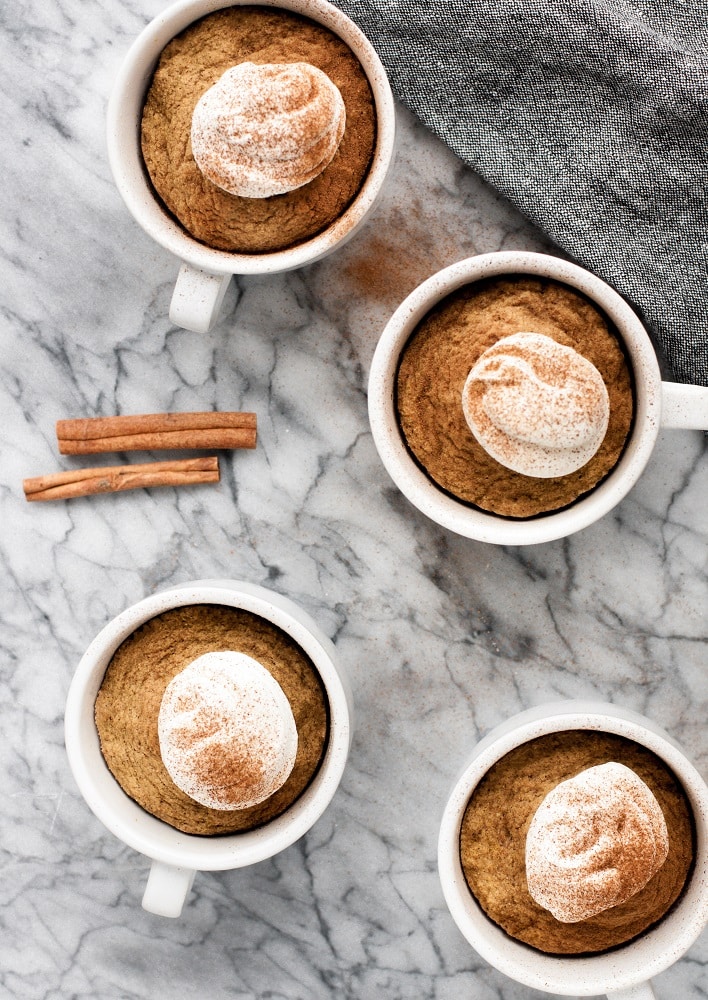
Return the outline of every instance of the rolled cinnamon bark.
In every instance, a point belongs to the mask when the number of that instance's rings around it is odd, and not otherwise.
[[[25,479],[22,484],[27,501],[56,500],[149,487],[189,485],[219,481],[218,457],[212,456],[190,459],[119,466],[109,466],[87,469],[78,469]]]
[[[255,413],[234,411],[149,414],[73,419],[57,421],[56,430],[60,454],[86,454],[140,450],[220,449],[255,448],[257,436],[257,419]]]

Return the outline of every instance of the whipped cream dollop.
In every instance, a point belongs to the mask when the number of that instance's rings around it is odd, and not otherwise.
[[[209,652],[197,658],[172,679],[164,692],[158,717],[158,736],[162,760],[173,782],[191,798],[207,807],[223,810],[246,808],[265,800],[283,785],[293,768],[298,744],[297,729],[289,701],[275,678],[257,661],[242,652]]]
[[[244,62],[227,70],[200,98],[193,113],[191,129],[192,152],[199,169],[210,181],[232,194],[249,198],[264,198],[288,192],[304,185],[320,174],[334,157],[344,133],[346,115],[344,102],[339,90],[325,73],[306,62],[279,64],[258,64]]]
[[[463,388],[462,403],[465,418],[472,433],[489,455],[508,468],[528,476],[546,478],[567,475],[586,464],[598,450],[606,434],[609,418],[609,397],[601,374],[593,364],[576,351],[544,335],[531,332],[520,332],[501,339],[483,353],[471,370]]]
[[[667,827],[661,808],[652,792],[634,771],[619,763],[610,762],[587,769],[556,786],[544,799],[532,819],[526,842],[526,875],[530,895],[558,920],[567,923],[581,921],[626,901],[642,889],[665,862],[669,846]]]

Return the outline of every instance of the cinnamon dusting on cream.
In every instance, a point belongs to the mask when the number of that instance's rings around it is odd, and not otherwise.
[[[570,923],[581,921],[625,902],[641,890],[664,864],[669,848],[667,826],[660,806],[652,792],[634,771],[619,763],[611,762],[589,768],[556,786],[545,798],[532,818],[526,841],[526,874],[529,891],[534,900],[561,922]]]
[[[608,393],[601,375],[595,366],[574,349],[561,344],[544,334],[521,332],[503,338],[486,350],[470,371],[463,390],[462,407],[470,430],[489,454],[504,466],[525,475],[544,478],[567,475],[586,464],[600,448],[608,426],[610,410]]]
[[[160,752],[166,769],[177,786],[192,799],[207,807],[224,810],[246,808],[265,800],[284,784],[294,766],[298,740],[297,730],[291,707],[280,685],[262,665],[243,653],[226,651],[203,654],[175,676],[164,692],[158,718]]]
[[[333,159],[344,134],[346,113],[341,92],[323,71],[309,63],[257,64],[246,61],[229,69],[201,97],[193,112],[191,131],[192,153],[201,172],[216,185],[233,195],[250,198],[264,198],[293,191],[317,177]]]

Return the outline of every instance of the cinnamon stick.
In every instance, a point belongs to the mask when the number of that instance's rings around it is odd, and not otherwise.
[[[211,456],[190,459],[118,466],[105,466],[96,468],[72,470],[25,479],[22,485],[27,501],[57,500],[96,494],[116,492],[139,488],[198,484],[219,481],[218,457]]]
[[[56,430],[60,454],[86,454],[140,450],[183,449],[201,448],[210,449],[255,448],[257,433],[256,413],[248,412],[208,412],[146,414],[74,419],[57,421]]]

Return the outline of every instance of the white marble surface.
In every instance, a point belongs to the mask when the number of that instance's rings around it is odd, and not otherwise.
[[[5,168],[2,180],[2,559],[4,570],[0,721],[2,735],[0,837],[0,996],[16,998],[157,998],[181,996],[294,1000],[433,998],[440,1000],[541,997],[493,972],[465,943],[444,907],[435,864],[438,821],[449,787],[479,735],[527,705],[576,696],[617,701],[662,723],[704,771],[708,758],[705,641],[708,470],[698,432],[663,431],[645,476],[612,516],[568,540],[532,548],[502,549],[460,539],[427,522],[396,492],[376,456],[366,417],[366,378],[377,336],[394,307],[418,281],[455,258],[498,248],[545,248],[544,240],[404,113],[394,179],[373,223],[339,255],[297,274],[236,281],[217,329],[203,337],[171,327],[166,313],[177,264],[140,232],[114,190],[105,157],[103,119],[109,86],[129,42],[162,2],[35,1],[5,10],[0,41]],[[273,588],[303,605],[333,639],[353,682],[358,725],[344,782],[325,816],[305,838],[276,859],[243,871],[198,875],[189,905],[177,922],[153,917],[139,907],[148,863],[105,831],[81,799],[67,765],[61,724],[67,687],[83,649],[107,620],[132,602],[167,585],[202,577],[244,578]],[[49,504],[27,505],[20,490],[23,477],[83,464],[57,455],[53,422],[70,416],[211,408],[254,409],[259,418],[258,450],[224,457],[220,486],[144,491]],[[708,937],[705,933],[686,958],[655,981],[657,997],[695,1000],[708,994]]]

